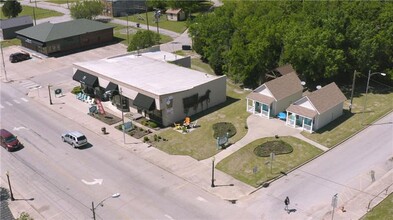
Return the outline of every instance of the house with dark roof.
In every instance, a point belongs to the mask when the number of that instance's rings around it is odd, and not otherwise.
[[[271,80],[290,73],[295,73],[297,74],[295,70],[292,66],[291,64],[285,64],[285,65],[278,67],[272,70],[265,74],[265,77],[267,81]]]
[[[15,32],[29,27],[33,26],[33,21],[31,17],[32,16],[19,16],[21,17],[17,17],[8,19],[1,19],[0,22],[0,32],[2,35],[2,39],[11,39],[16,37],[17,36]]]
[[[303,89],[301,82],[296,73],[289,73],[287,74],[265,83],[254,90],[247,96],[247,111],[260,116],[269,118],[276,116],[280,112],[284,111],[291,104],[302,97],[302,93]]]
[[[167,9],[165,13],[167,17],[167,20],[172,21],[181,21],[185,20],[185,14],[184,10],[180,9]]]
[[[287,113],[287,117],[286,124],[292,127],[299,128],[304,130],[310,132],[310,133],[319,129],[331,122],[343,114],[343,104],[346,98],[337,85],[333,82],[303,97],[292,104],[286,109]]]
[[[113,40],[113,26],[96,21],[85,19],[78,19],[65,22],[52,24],[53,23],[44,23],[18,31],[16,32],[17,38],[21,40],[22,46],[46,55],[51,55],[57,53],[99,45],[109,42]]]

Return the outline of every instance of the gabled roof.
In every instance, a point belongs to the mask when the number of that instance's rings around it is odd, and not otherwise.
[[[266,87],[269,89],[273,96],[276,100],[280,100],[285,98],[293,94],[303,90],[303,88],[301,84],[301,82],[296,73],[289,73],[285,75],[265,83]]]
[[[102,30],[114,28],[113,26],[99,22],[86,19],[76,19],[78,20],[73,20],[65,22],[53,24],[48,22],[24,29],[16,32],[17,34],[42,42],[49,42],[51,41],[79,35],[91,32],[94,32]]]
[[[246,96],[248,97],[246,98],[250,99],[266,104],[270,105],[270,104],[274,102],[274,98],[264,95],[261,94],[256,92],[252,92]]]
[[[167,9],[165,13],[168,14],[177,14],[181,12],[183,10],[181,9]]]
[[[10,28],[15,27],[26,25],[33,24],[33,20],[32,20],[31,16],[19,16],[21,17],[9,18],[11,19],[0,20],[0,29],[6,29]]]
[[[318,114],[318,112],[314,110],[297,105],[293,104],[291,104],[287,109],[288,112],[292,112],[302,116],[304,116],[312,119],[313,118]]]
[[[285,75],[289,73],[296,73],[296,72],[292,66],[291,64],[286,64],[284,65],[279,67],[274,70],[275,71],[279,72],[281,75]]]
[[[321,114],[335,106],[343,102],[347,99],[338,87],[334,82],[331,83],[325,86],[320,89],[313,92],[307,96],[310,101],[319,113],[320,114]]]

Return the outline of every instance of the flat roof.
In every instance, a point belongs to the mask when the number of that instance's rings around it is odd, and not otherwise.
[[[90,73],[99,77],[102,76],[107,77],[139,89],[158,95],[170,94],[179,92],[189,90],[195,87],[225,76],[215,76],[202,72],[183,67],[163,61],[164,54],[166,57],[166,61],[171,60],[171,57],[166,52],[159,51],[155,52],[149,52],[138,55],[133,54],[92,61],[74,63],[74,67]]]

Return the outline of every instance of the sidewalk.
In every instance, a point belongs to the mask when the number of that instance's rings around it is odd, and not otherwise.
[[[256,189],[218,170],[215,170],[215,183],[217,187],[211,187],[212,163],[201,162],[187,156],[170,155],[155,148],[147,144],[140,140],[127,135],[125,145],[123,138],[123,133],[115,128],[104,123],[87,115],[89,104],[76,99],[74,94],[66,93],[63,97],[57,98],[52,98],[54,105],[49,105],[49,95],[42,91],[41,96],[37,96],[38,92],[30,92],[28,96],[43,105],[67,118],[76,121],[81,125],[90,130],[98,135],[103,135],[100,128],[105,126],[108,133],[106,136],[107,139],[118,145],[129,149],[131,153],[137,154],[138,156],[195,185],[210,193],[214,194],[220,198],[226,200],[237,200],[247,195]],[[112,112],[110,108],[105,108],[105,110],[114,115],[121,117],[120,112]]]

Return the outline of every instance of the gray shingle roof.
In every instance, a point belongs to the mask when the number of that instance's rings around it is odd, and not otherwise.
[[[301,82],[296,73],[288,73],[288,74],[267,82],[265,84],[266,86],[270,91],[276,100],[281,100],[291,95],[303,90],[303,88],[301,84]]]
[[[14,27],[22,26],[24,25],[33,24],[33,20],[32,20],[31,16],[19,16],[21,17],[9,18],[11,19],[0,20],[0,29],[6,29]]]
[[[114,28],[113,26],[99,22],[86,19],[79,19],[75,20],[53,24],[48,22],[24,29],[16,32],[19,35],[34,39],[41,42],[48,42],[69,37],[76,36],[80,35],[85,33],[94,32],[107,29]]]
[[[317,110],[320,114],[321,114],[335,106],[345,101],[347,99],[338,87],[334,82],[331,83],[325,86],[320,89],[313,92],[307,96],[313,105]]]

